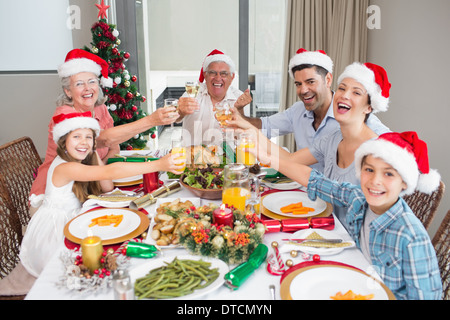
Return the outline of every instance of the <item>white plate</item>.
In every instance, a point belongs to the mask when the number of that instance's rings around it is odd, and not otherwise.
[[[264,197],[263,202],[264,207],[272,212],[283,216],[300,218],[314,216],[319,214],[323,212],[327,207],[326,202],[319,198],[315,201],[310,200],[306,192],[293,191],[291,192],[288,191],[284,192],[278,192],[270,194]],[[310,207],[314,208],[316,210],[307,214],[297,215],[290,213],[284,213],[280,211],[281,206],[282,207],[293,203],[303,202],[303,206]]]
[[[143,179],[143,175],[134,175],[136,176],[129,177],[118,179],[113,180],[113,183],[121,183],[119,184],[125,183],[129,183],[142,180]]]
[[[340,235],[335,232],[326,230],[318,229],[307,229],[301,230],[296,232],[291,235],[290,239],[304,239],[308,237],[311,233],[315,232],[321,236],[326,239],[341,239],[345,242],[353,243],[352,245],[347,247],[327,248],[323,248],[304,246],[297,245],[291,244],[282,245],[282,251],[290,251],[294,249],[310,254],[331,255],[337,254],[341,252],[345,249],[355,247],[355,242],[351,241],[344,240]]]
[[[201,204],[201,200],[198,198],[158,198],[156,203],[154,204],[150,210],[149,214],[152,218],[151,219],[149,230],[147,237],[144,241],[149,244],[156,245],[156,242],[151,236],[152,231],[155,224],[154,218],[156,214],[156,209],[159,208],[162,203],[171,202],[177,199],[180,199],[180,203],[181,202],[191,201],[195,207],[199,207]],[[179,246],[179,245],[171,245],[167,246],[158,246],[163,249],[174,248],[180,247]]]
[[[129,210],[118,208],[114,208],[110,209],[101,209],[88,212],[79,216],[72,221],[69,226],[69,231],[75,238],[83,239],[88,236],[89,232],[92,232],[92,234],[99,237],[103,240],[108,240],[118,238],[126,235],[130,233],[140,226],[141,220],[137,214]],[[97,226],[89,227],[93,219],[105,215],[123,215],[123,221],[116,227],[112,226]]]
[[[218,268],[219,272],[219,275],[215,281],[208,286],[200,290],[196,290],[191,294],[180,297],[175,298],[172,300],[183,300],[194,299],[198,298],[215,290],[222,286],[224,282],[224,276],[229,272],[229,268],[227,264],[223,261],[219,259],[210,258],[201,256],[187,255],[181,255],[183,256],[171,257],[159,258],[148,262],[130,270],[129,274],[133,285],[137,279],[142,277],[149,273],[152,270],[162,266],[173,261],[173,259],[177,258],[180,260],[201,260],[211,263],[210,269]]]
[[[366,274],[349,268],[344,268],[336,266],[320,266],[308,269],[296,275],[290,284],[290,293],[293,300],[330,300],[330,297],[335,295],[339,292],[344,294],[351,289],[356,294],[365,295],[374,294],[373,300],[388,300],[389,297],[385,289],[381,286],[379,282],[375,280]]]

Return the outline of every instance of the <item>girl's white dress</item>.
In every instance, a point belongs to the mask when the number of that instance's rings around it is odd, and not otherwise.
[[[74,180],[62,187],[55,187],[52,182],[53,173],[55,168],[66,161],[57,156],[52,163],[48,172],[46,189],[42,205],[30,220],[21,245],[21,250],[19,256],[23,265],[31,275],[38,277],[47,263],[53,255],[58,252],[60,247],[64,245],[64,235],[63,231],[66,223],[80,213],[81,203],[72,191]]]

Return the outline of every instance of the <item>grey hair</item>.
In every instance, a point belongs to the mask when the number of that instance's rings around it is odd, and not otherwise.
[[[61,78],[62,93],[59,96],[56,101],[56,103],[57,107],[65,105],[72,106],[73,106],[73,102],[72,98],[69,98],[66,93],[66,90],[70,90],[71,79],[70,75],[69,77],[65,77]],[[98,98],[94,106],[98,106],[104,104],[107,99],[104,95],[102,89],[99,84],[98,97]]]

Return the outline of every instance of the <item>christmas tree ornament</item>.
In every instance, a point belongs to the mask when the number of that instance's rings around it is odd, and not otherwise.
[[[106,19],[107,17],[106,10],[111,6],[107,6],[104,4],[104,0],[101,0],[101,4],[95,4],[95,6],[99,9],[98,18]]]

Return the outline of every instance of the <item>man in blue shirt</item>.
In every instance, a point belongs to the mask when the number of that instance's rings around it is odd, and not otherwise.
[[[333,112],[333,92],[331,88],[333,77],[333,63],[330,57],[323,51],[307,51],[301,48],[291,59],[289,65],[289,73],[294,82],[297,89],[297,95],[301,101],[297,102],[285,111],[276,114],[268,117],[256,118],[245,117],[243,108],[237,108],[244,118],[257,128],[262,129],[263,133],[269,138],[293,133],[295,138],[297,150],[312,146],[315,140],[328,135],[339,129],[339,123],[335,120]],[[371,114],[367,121],[367,125],[378,135],[390,131],[377,117]],[[323,163],[318,163],[311,166],[313,168],[323,172]]]

